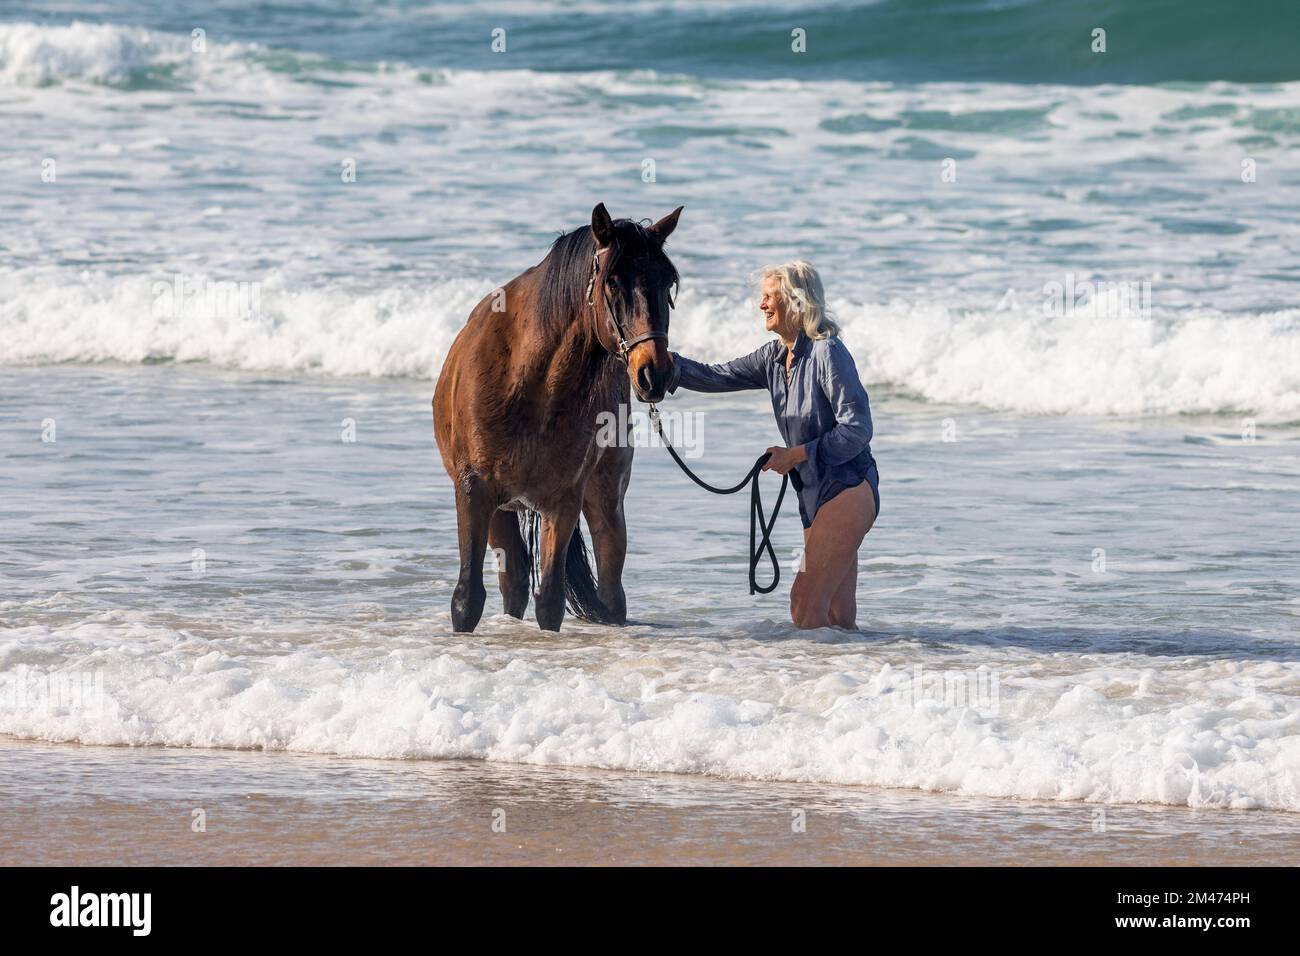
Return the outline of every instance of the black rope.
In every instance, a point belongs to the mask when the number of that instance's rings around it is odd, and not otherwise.
[[[751,488],[750,520],[749,573],[750,594],[771,592],[778,586],[780,579],[780,566],[771,543],[770,536],[780,510],[788,484],[793,482],[796,492],[802,491],[802,482],[798,474],[792,470],[782,478],[781,486],[769,521],[764,518],[758,477],[771,455],[764,453],[740,482],[731,488],[721,488],[711,485],[692,472],[665,436],[657,407],[651,404],[650,416],[666,449],[680,468],[695,484],[714,494],[727,495],[737,493],[749,484]],[[757,568],[765,550],[773,568],[773,578],[767,586],[758,585]],[[756,546],[758,528],[762,531],[761,542]]]

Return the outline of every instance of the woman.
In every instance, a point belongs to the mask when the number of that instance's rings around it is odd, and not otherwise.
[[[812,265],[802,261],[762,269],[761,310],[765,316],[765,328],[778,337],[752,353],[724,364],[706,365],[673,353],[674,367],[667,390],[674,392],[678,386],[705,393],[764,388],[770,392],[778,428],[788,447],[770,447],[771,458],[763,468],[784,475],[796,468],[804,486],[798,497],[805,538],[804,561],[791,589],[791,616],[797,628],[836,627],[856,629],[857,551],[879,512],[878,471],[869,447],[873,432],[868,399],[849,351],[838,338],[838,326],[827,313],[822,282]]]

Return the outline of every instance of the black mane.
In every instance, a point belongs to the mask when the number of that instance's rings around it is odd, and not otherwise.
[[[587,292],[592,273],[595,242],[591,228],[585,225],[556,237],[543,264],[544,270],[539,291],[538,304],[543,320],[548,323],[565,324],[587,306]],[[674,286],[679,282],[678,273],[662,250],[662,246],[644,224],[628,219],[613,220],[618,250],[614,253],[616,261],[629,254],[635,258],[650,256],[658,258],[669,271]]]

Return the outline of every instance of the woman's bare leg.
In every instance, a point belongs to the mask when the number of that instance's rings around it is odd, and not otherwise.
[[[856,630],[856,588],[858,576],[857,557],[856,551],[852,558],[852,565],[847,571],[832,597],[828,613],[831,626],[852,630]]]
[[[856,609],[857,551],[875,519],[874,501],[869,484],[864,482],[842,492],[819,509],[811,528],[806,530],[803,569],[796,576],[791,591],[791,613],[794,624],[801,629],[831,626],[855,628]]]
[[[857,567],[856,554],[852,567],[847,571],[832,596],[828,612],[830,626],[856,631],[856,589],[858,568]],[[804,529],[805,550],[811,529]]]

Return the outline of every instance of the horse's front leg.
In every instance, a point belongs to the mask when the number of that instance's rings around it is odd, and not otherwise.
[[[579,515],[579,502],[575,495],[574,500],[565,502],[550,513],[543,515],[539,545],[540,557],[539,587],[534,599],[538,624],[544,630],[559,631],[565,612],[565,569],[568,547]]]
[[[472,632],[482,616],[486,596],[483,580],[483,566],[490,519],[496,505],[481,482],[474,475],[463,475],[455,483],[460,564],[459,579],[452,598],[451,609],[453,627],[456,632]]]
[[[621,580],[627,549],[627,533],[623,503],[630,474],[633,451],[631,447],[608,448],[586,485],[583,509],[591,534],[597,569],[598,593],[614,624],[626,624],[626,599]]]

